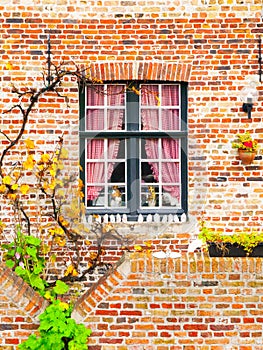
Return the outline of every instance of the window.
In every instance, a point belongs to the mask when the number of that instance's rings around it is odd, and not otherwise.
[[[127,84],[122,82],[113,84],[89,85],[82,90],[80,98],[81,113],[80,126],[80,157],[83,170],[81,176],[85,185],[85,203],[88,213],[126,213],[130,220],[136,219],[139,214],[159,213],[163,214],[174,213],[181,214],[187,212],[187,123],[187,87],[185,83],[164,84],[156,83],[131,83],[127,90]]]

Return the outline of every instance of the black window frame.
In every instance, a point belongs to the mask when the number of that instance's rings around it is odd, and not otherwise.
[[[99,214],[99,215],[112,214],[126,214],[129,221],[136,221],[140,213],[145,217],[149,214],[154,214],[167,215],[171,214],[180,216],[188,213],[188,122],[188,84],[184,82],[156,81],[137,81],[132,83],[137,89],[140,84],[179,84],[181,89],[180,98],[180,131],[171,131],[167,132],[161,131],[143,131],[139,130],[139,122],[140,118],[139,111],[139,96],[130,89],[126,89],[127,99],[127,116],[128,126],[126,131],[104,131],[100,132],[96,131],[85,131],[85,113],[86,107],[85,90],[85,86],[79,86],[79,107],[80,111],[79,132],[79,146],[80,164],[82,168],[80,172],[80,177],[85,187],[85,142],[86,138],[114,138],[127,139],[127,168],[135,171],[127,171],[127,202],[131,205],[127,208],[97,208],[99,207],[86,208],[86,215]],[[138,139],[152,137],[157,138],[181,138],[181,208],[150,208],[140,209],[140,203],[139,168],[140,161],[139,156],[139,144]],[[130,87],[132,82],[120,81],[104,81],[102,85],[107,84],[125,84]],[[131,184],[138,184],[132,187]]]

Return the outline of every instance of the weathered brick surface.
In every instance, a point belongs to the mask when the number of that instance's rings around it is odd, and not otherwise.
[[[0,263],[0,330],[1,334],[0,343],[0,348],[7,350],[15,349],[17,344],[28,337],[30,334],[38,328],[38,323],[37,316],[44,311],[45,308],[49,303],[41,297],[30,287],[19,277],[9,269],[5,267],[5,263]]]
[[[252,120],[248,120],[241,107],[240,90],[251,80],[258,82],[258,37],[262,33],[261,4],[259,0],[246,3],[234,0],[223,3],[219,1],[199,1],[187,0],[183,2],[158,1],[153,3],[149,1],[73,1],[37,1],[23,2],[2,0],[0,7],[1,11],[0,36],[1,48],[0,75],[3,97],[0,101],[0,110],[11,105],[10,83],[34,85],[40,78],[43,65],[46,61],[47,37],[50,33],[52,57],[55,63],[72,60],[75,64],[90,66],[92,76],[104,79],[148,79],[189,82],[189,114],[189,212],[197,216],[201,214],[215,226],[230,230],[260,227],[262,218],[262,160],[260,156],[251,166],[243,166],[231,146],[235,134],[248,129],[262,144],[261,105],[262,84],[258,86],[260,97],[253,109]],[[70,108],[62,103],[62,99],[53,95],[39,102],[38,110],[31,118],[26,132],[39,141],[40,146],[49,149],[63,131],[67,137],[73,158],[78,156],[78,144],[75,139],[78,128],[78,93],[76,84],[69,79],[64,85],[69,96]],[[15,113],[2,121],[1,130],[11,137],[16,133],[20,122]],[[10,71],[5,68],[8,62],[14,66]],[[3,137],[0,142],[7,144]]]
[[[112,284],[112,280],[116,280],[116,271],[113,276],[105,278],[79,299],[75,306],[74,317],[93,329],[93,334],[90,340],[90,349],[112,349],[129,349],[136,345],[138,349],[144,344],[146,349],[228,349],[242,349],[244,345],[252,349],[262,349],[263,324],[261,315],[263,290],[263,283],[262,279],[263,265],[262,259],[246,258],[210,258],[199,253],[191,254],[183,254],[182,258],[176,259],[159,259],[152,257],[151,253],[134,253],[126,255],[126,266],[119,275],[123,274],[123,278],[117,278],[118,283]],[[99,301],[98,299],[98,286],[102,286]],[[111,288],[104,288],[109,284]],[[117,270],[123,265],[118,265]]]
[[[258,84],[259,100],[254,104],[251,121],[243,112],[240,91],[250,80],[258,82],[258,37],[262,34],[261,1],[217,0],[152,1],[28,0],[1,0],[0,5],[0,82],[0,112],[9,108],[16,101],[11,91],[11,84],[34,86],[40,83],[42,68],[46,61],[47,38],[50,33],[52,57],[55,63],[70,61],[83,66],[90,66],[92,75],[102,79],[149,79],[188,82],[189,172],[189,212],[198,219],[201,215],[214,226],[229,231],[247,228],[261,228],[263,215],[262,187],[263,171],[261,156],[250,166],[243,166],[231,146],[234,135],[247,129],[262,143],[262,84]],[[195,256],[172,261],[163,262],[137,257],[131,260],[131,271],[127,279],[116,275],[110,277],[82,299],[81,317],[86,317],[86,324],[95,322],[91,350],[132,349],[199,349],[208,350],[231,349],[262,350],[262,277],[262,264],[260,259],[199,259]],[[77,168],[78,152],[78,123],[79,117],[78,90],[75,82],[69,79],[63,84],[69,99],[69,108],[59,96],[50,94],[41,100],[30,118],[26,132],[42,150],[52,150],[58,137],[64,133],[71,160],[70,166]],[[19,339],[24,337],[31,325],[35,328],[34,314],[38,312],[38,302],[20,281],[10,303],[10,296],[15,276],[10,279],[6,269],[1,266],[1,327],[8,327],[1,332],[0,346],[12,349]],[[194,234],[194,230],[177,231],[176,227],[167,225],[165,233],[160,225],[153,233],[148,231],[148,238],[154,238],[154,249],[161,250],[165,248],[186,250],[189,239]],[[11,139],[17,134],[21,119],[15,111],[0,121],[0,129]],[[1,216],[12,234],[12,212],[8,203],[0,202]],[[10,163],[17,161],[18,152],[11,152]],[[7,140],[1,133],[0,150],[7,144]],[[111,256],[117,261],[120,254],[116,249]],[[31,209],[36,221],[37,211],[31,202]],[[12,69],[7,69],[7,63],[12,63]],[[27,304],[18,306],[20,300]],[[85,251],[81,256],[85,263]],[[54,268],[62,269],[60,264]]]
[[[160,349],[164,350],[177,349],[204,349],[208,350],[221,349],[241,349],[262,350],[263,324],[262,312],[263,304],[263,260],[259,258],[209,258],[206,254],[196,253],[188,254],[184,253],[180,259],[158,259],[153,257],[151,253],[127,253],[123,259],[106,275],[88,291],[81,296],[76,303],[73,316],[78,322],[82,322],[94,332],[89,340],[89,350],[108,349],[122,350],[139,349],[143,346],[147,349]],[[16,345],[38,327],[37,316],[45,306],[43,300],[27,286],[13,273],[2,264],[0,267],[1,279],[0,308],[0,328],[1,332],[0,349],[16,349]],[[22,284],[25,289],[24,296],[19,301],[13,302]],[[26,307],[30,304],[31,308]]]

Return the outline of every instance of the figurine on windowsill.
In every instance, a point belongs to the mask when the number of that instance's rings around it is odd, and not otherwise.
[[[152,207],[156,205],[156,195],[154,186],[148,186],[148,188],[149,194],[147,198],[148,204],[148,206]]]
[[[118,186],[113,186],[113,189],[111,195],[110,206],[113,207],[120,207],[121,205],[122,200],[121,195],[121,193],[119,189],[118,190]]]

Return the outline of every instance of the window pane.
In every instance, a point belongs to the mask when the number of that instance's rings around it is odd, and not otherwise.
[[[179,104],[179,86],[177,85],[161,85],[162,90],[161,97],[161,105],[164,106],[178,106]]]
[[[122,183],[124,184],[126,180],[126,178],[125,173],[126,175],[125,166],[125,162],[120,162],[122,163],[117,162],[119,163],[109,163],[108,166],[108,173],[111,173],[109,180],[110,183]]]
[[[180,150],[179,143],[180,141],[177,139],[163,139],[161,140],[162,148],[162,159],[179,159],[179,148]]]
[[[107,105],[110,106],[124,106],[125,104],[125,85],[107,85]]]
[[[141,207],[154,207],[158,206],[158,199],[159,195],[158,190],[158,186],[148,185],[143,185],[141,188]]]
[[[98,207],[104,207],[105,205],[105,187],[101,186],[88,186],[87,189],[86,197],[87,199],[87,206]]]
[[[120,130],[124,129],[125,125],[124,126],[125,121],[124,118],[125,114],[125,110],[123,109],[111,109],[107,111],[107,129],[110,130]]]
[[[179,163],[171,162],[162,162],[161,166],[162,172],[162,183],[175,183],[179,182],[180,178],[180,175],[179,168],[180,170]]]
[[[87,159],[104,159],[104,140],[102,139],[87,139],[87,144],[86,155]]]
[[[102,85],[89,85],[86,87],[87,95],[87,106],[103,106],[104,104],[104,86]]]
[[[148,84],[146,85],[141,85],[141,95],[140,93],[141,99],[141,105],[144,106],[158,106],[159,102],[158,96],[159,98],[159,92],[158,85],[152,85]]]
[[[108,202],[108,206],[114,208],[118,207],[122,207],[126,206],[126,200],[125,187],[123,186],[119,186],[115,185],[109,187]]]
[[[180,189],[179,185],[175,186],[166,186],[166,189],[171,191],[163,191],[162,200],[162,206],[175,207],[180,207]]]
[[[141,158],[144,159],[159,159],[159,148],[158,139],[142,139],[141,142]]]
[[[96,109],[88,109],[86,112],[86,130],[91,130],[89,131],[98,130],[103,130],[105,129],[104,120],[104,112],[101,108],[100,110]]]
[[[161,119],[162,123],[161,128],[163,130],[172,130],[174,131],[179,130],[180,126],[179,119],[179,110],[175,109],[162,109],[161,114]]]
[[[159,110],[157,109],[142,109],[141,112],[142,127],[141,125],[142,130],[158,130],[160,129],[159,116]]]

